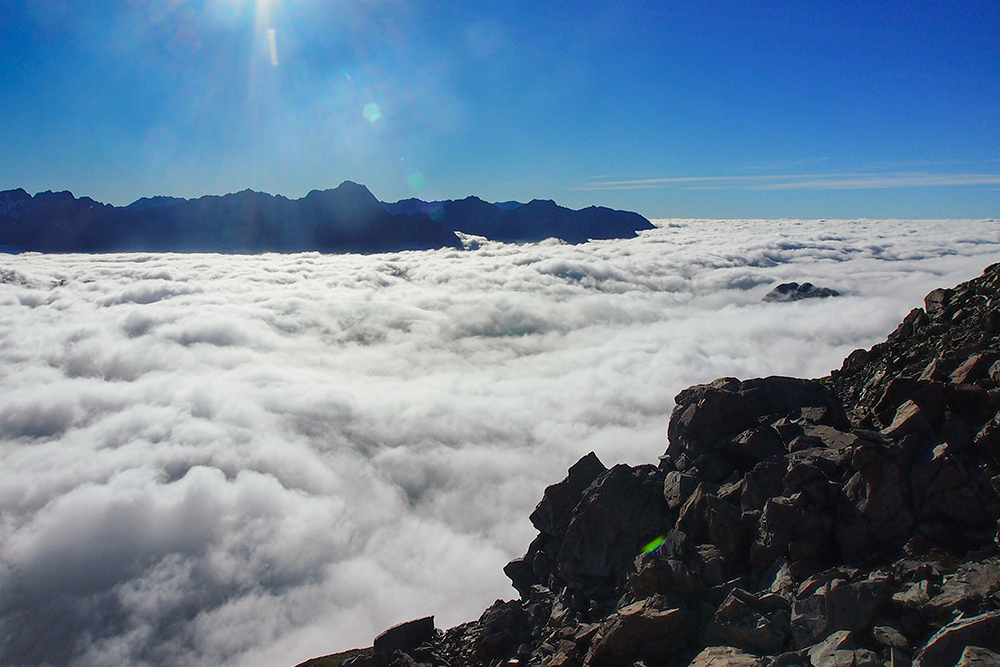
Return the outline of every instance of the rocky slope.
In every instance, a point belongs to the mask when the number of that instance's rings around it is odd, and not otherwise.
[[[388,630],[367,650],[321,658],[306,664],[366,667],[545,665],[553,667],[676,666],[838,667],[1000,665],[1000,557],[997,544],[1000,504],[1000,265],[993,265],[978,278],[953,289],[933,291],[881,345],[851,353],[841,369],[820,380],[773,377],[742,381],[726,377],[679,393],[668,427],[669,446],[657,465],[605,467],[592,453],[574,464],[563,481],[549,487],[530,518],[539,533],[524,555],[504,568],[521,598],[494,603],[478,620],[440,632],[427,617]]]

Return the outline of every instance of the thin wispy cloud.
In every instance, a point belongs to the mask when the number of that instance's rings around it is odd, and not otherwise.
[[[569,188],[573,190],[589,191],[670,188],[709,190],[743,190],[772,191],[810,189],[821,190],[855,190],[942,187],[963,187],[993,185],[1000,185],[1000,174],[980,173],[945,174],[941,173],[900,172],[896,173],[857,173],[712,176],[672,177],[614,180],[594,180]]]

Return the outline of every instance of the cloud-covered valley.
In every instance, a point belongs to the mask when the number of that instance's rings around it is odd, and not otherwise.
[[[606,464],[652,462],[665,450],[665,427],[678,390],[722,376],[826,375],[853,349],[880,342],[929,290],[969,279],[1000,258],[1000,229],[995,221],[663,221],[630,240],[513,245],[468,238],[468,248],[372,255],[0,255],[0,663],[7,665],[293,665],[309,657],[362,645],[393,623],[432,613],[443,628],[477,617],[495,598],[516,596],[500,568],[525,550],[534,533],[527,518],[545,486],[562,479],[568,466],[592,449]],[[806,281],[840,291],[842,298],[762,304],[774,284]]]

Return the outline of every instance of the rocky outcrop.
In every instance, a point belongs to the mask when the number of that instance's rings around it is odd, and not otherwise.
[[[455,231],[502,241],[538,241],[552,236],[574,244],[593,239],[630,237],[653,226],[639,214],[594,207],[575,211],[538,199],[523,205],[494,205],[472,197],[460,201],[423,203],[415,199],[384,206],[362,185],[346,181],[333,190],[313,191],[298,200],[247,190],[237,193],[188,200],[170,197],[143,198],[126,207],[115,207],[67,192],[43,192],[32,196],[20,189],[0,192],[0,250],[7,252],[34,251],[55,252],[177,251],[226,252],[378,252],[463,246]]]
[[[762,298],[764,302],[781,302],[796,301],[809,298],[824,298],[840,296],[840,293],[830,288],[822,287],[817,287],[808,282],[801,284],[794,282],[778,284]]]
[[[464,666],[527,665],[594,667],[641,665],[647,667],[756,666],[954,667],[1000,664],[1000,557],[997,544],[1000,494],[1000,264],[973,281],[928,295],[924,309],[913,311],[886,342],[853,354],[830,377],[814,380],[773,377],[742,381],[728,377],[681,391],[669,421],[667,449],[657,465],[606,467],[591,453],[570,468],[566,479],[548,488],[530,519],[539,532],[524,555],[504,568],[521,598],[497,602],[477,620],[433,635],[422,646],[370,663],[371,655],[345,659],[343,664]]]

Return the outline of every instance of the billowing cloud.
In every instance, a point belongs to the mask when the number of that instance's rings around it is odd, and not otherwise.
[[[373,255],[0,255],[0,663],[15,665],[292,665],[312,656],[367,644],[380,629],[428,613],[444,628],[475,617],[496,598],[515,596],[500,568],[524,551],[533,534],[527,517],[546,485],[559,480],[575,460],[592,449],[606,462],[653,462],[665,447],[664,432],[677,391],[722,375],[825,375],[853,349],[880,341],[929,290],[970,278],[1000,258],[1000,232],[993,221],[666,221],[635,239],[570,246],[554,242],[517,246],[481,241],[472,249]],[[835,288],[842,298],[788,303],[760,302],[774,284],[795,280]]]

